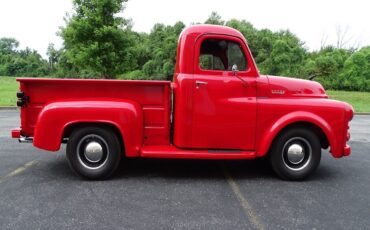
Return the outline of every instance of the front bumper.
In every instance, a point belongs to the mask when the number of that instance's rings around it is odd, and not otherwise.
[[[343,150],[343,156],[347,156],[351,154],[351,148],[347,143]]]

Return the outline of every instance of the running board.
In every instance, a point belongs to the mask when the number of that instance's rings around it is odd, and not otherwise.
[[[147,146],[143,147],[140,151],[140,156],[146,158],[169,158],[192,159],[252,159],[256,158],[256,152],[252,151],[228,150],[210,150],[188,149],[180,149],[174,146],[164,145],[166,146]]]

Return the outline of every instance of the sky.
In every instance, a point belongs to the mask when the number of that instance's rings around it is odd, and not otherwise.
[[[122,15],[133,20],[134,25],[133,30],[140,32],[149,32],[155,23],[173,24],[178,21],[182,21],[187,25],[196,22],[204,22],[213,10],[221,15],[223,20],[229,20],[233,18],[249,21],[258,29],[266,28],[276,31],[283,29],[288,29],[297,35],[305,44],[306,48],[317,51],[322,45],[336,44],[338,30],[343,35],[350,46],[358,47],[370,45],[370,12],[370,1],[366,0],[278,0],[186,0],[179,1],[173,0],[129,0]],[[46,50],[49,43],[54,43],[58,49],[63,45],[62,40],[56,34],[60,26],[65,25],[64,18],[67,12],[72,13],[72,1],[68,0],[0,0],[0,37],[12,37],[20,41],[20,48],[29,47],[38,51],[42,56],[46,58]]]

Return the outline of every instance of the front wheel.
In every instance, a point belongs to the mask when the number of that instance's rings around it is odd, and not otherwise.
[[[273,169],[277,175],[286,180],[301,180],[305,179],[313,173],[319,165],[321,158],[321,147],[320,142],[316,134],[310,130],[302,128],[293,128],[284,132],[275,139],[270,152],[270,162]]]
[[[72,133],[68,141],[66,153],[69,164],[72,170],[78,175],[84,178],[93,180],[100,179],[104,179],[110,176],[117,168],[122,156],[121,146],[120,141],[114,131],[109,128],[97,127],[85,127],[78,129]]]

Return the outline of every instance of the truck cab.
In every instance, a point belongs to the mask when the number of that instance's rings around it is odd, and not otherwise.
[[[174,145],[185,148],[218,149],[255,150],[255,139],[257,108],[257,90],[256,83],[259,76],[257,69],[243,36],[237,31],[226,27],[206,26],[196,26],[184,31],[181,36],[179,41],[176,71],[174,78],[175,106],[174,129]]]
[[[12,130],[12,136],[23,142],[33,142],[34,146],[45,150],[58,151],[62,142],[67,143],[67,158],[72,169],[77,174],[88,179],[100,179],[109,177],[116,169],[120,160],[126,157],[217,159],[252,159],[260,157],[268,157],[274,170],[281,178],[289,180],[302,180],[312,174],[318,166],[321,158],[321,149],[329,148],[333,157],[339,158],[350,154],[349,139],[349,122],[353,116],[353,108],[346,103],[329,99],[320,83],[306,80],[264,75],[260,75],[244,36],[238,31],[229,27],[208,25],[195,25],[187,28],[181,33],[178,44],[176,65],[173,82],[163,81],[78,80],[64,79],[41,79],[19,78],[20,90],[18,94],[18,104],[21,108],[21,128]]]

